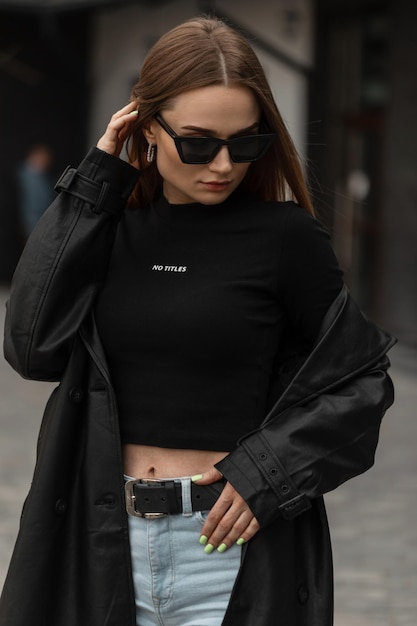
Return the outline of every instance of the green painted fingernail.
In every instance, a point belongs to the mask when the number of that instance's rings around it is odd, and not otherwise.
[[[245,539],[243,538],[241,538],[237,540],[236,544],[240,546],[244,544],[245,543]]]
[[[217,550],[219,553],[223,553],[227,550],[228,546],[226,544],[222,543],[217,549]]]
[[[201,545],[205,545],[207,543],[208,539],[208,537],[204,535],[201,535],[199,541],[199,542]]]
[[[202,474],[199,474],[195,475],[191,477],[191,481],[194,482],[198,481],[202,479]]]
[[[211,554],[213,552],[214,548],[215,547],[211,544],[207,544],[205,548],[204,547],[204,552],[207,554]]]

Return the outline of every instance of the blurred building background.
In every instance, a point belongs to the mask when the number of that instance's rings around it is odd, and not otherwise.
[[[18,213],[16,170],[30,146],[41,142],[49,146],[54,155],[53,174],[56,179],[67,164],[77,165],[87,148],[101,135],[111,114],[128,100],[131,86],[136,80],[146,51],[162,33],[187,18],[206,12],[224,17],[247,34],[262,60],[279,106],[307,168],[318,214],[332,233],[335,248],[350,288],[365,312],[411,346],[417,346],[417,85],[414,64],[417,52],[417,3],[413,0],[229,0],[206,2],[191,0],[0,0],[0,282],[8,285],[24,241]]]

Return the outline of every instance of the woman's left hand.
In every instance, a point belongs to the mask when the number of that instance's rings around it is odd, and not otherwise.
[[[227,482],[215,505],[213,506],[201,531],[200,543],[205,546],[204,551],[210,554],[216,547],[221,553],[237,542],[241,545],[251,539],[261,527],[246,502],[234,488],[231,484]],[[197,484],[202,485],[210,484],[222,479],[222,474],[214,467],[203,474],[201,479],[193,481]]]

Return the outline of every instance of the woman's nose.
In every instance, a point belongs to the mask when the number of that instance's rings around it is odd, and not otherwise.
[[[222,146],[220,150],[216,155],[214,159],[210,162],[209,167],[212,171],[227,172],[231,170],[233,166],[233,163],[231,159],[229,151],[227,146]]]

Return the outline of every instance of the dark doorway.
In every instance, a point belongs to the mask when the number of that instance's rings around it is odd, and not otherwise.
[[[317,0],[317,54],[315,71],[311,81],[310,134],[310,156],[314,169],[312,180],[319,214],[323,216],[333,235],[335,249],[346,277],[346,281],[363,309],[372,316],[378,317],[379,312],[381,269],[381,227],[384,204],[382,197],[384,164],[384,144],[386,115],[389,104],[388,72],[389,46],[389,16],[386,3],[369,0],[332,2],[328,0]]]
[[[31,146],[40,142],[48,145],[54,156],[52,178],[55,179],[68,163],[77,165],[85,150],[89,99],[88,68],[90,25],[90,16],[88,12],[45,12],[39,14],[0,11],[0,240],[0,282],[9,282],[24,242],[18,214],[16,179],[16,169]]]

